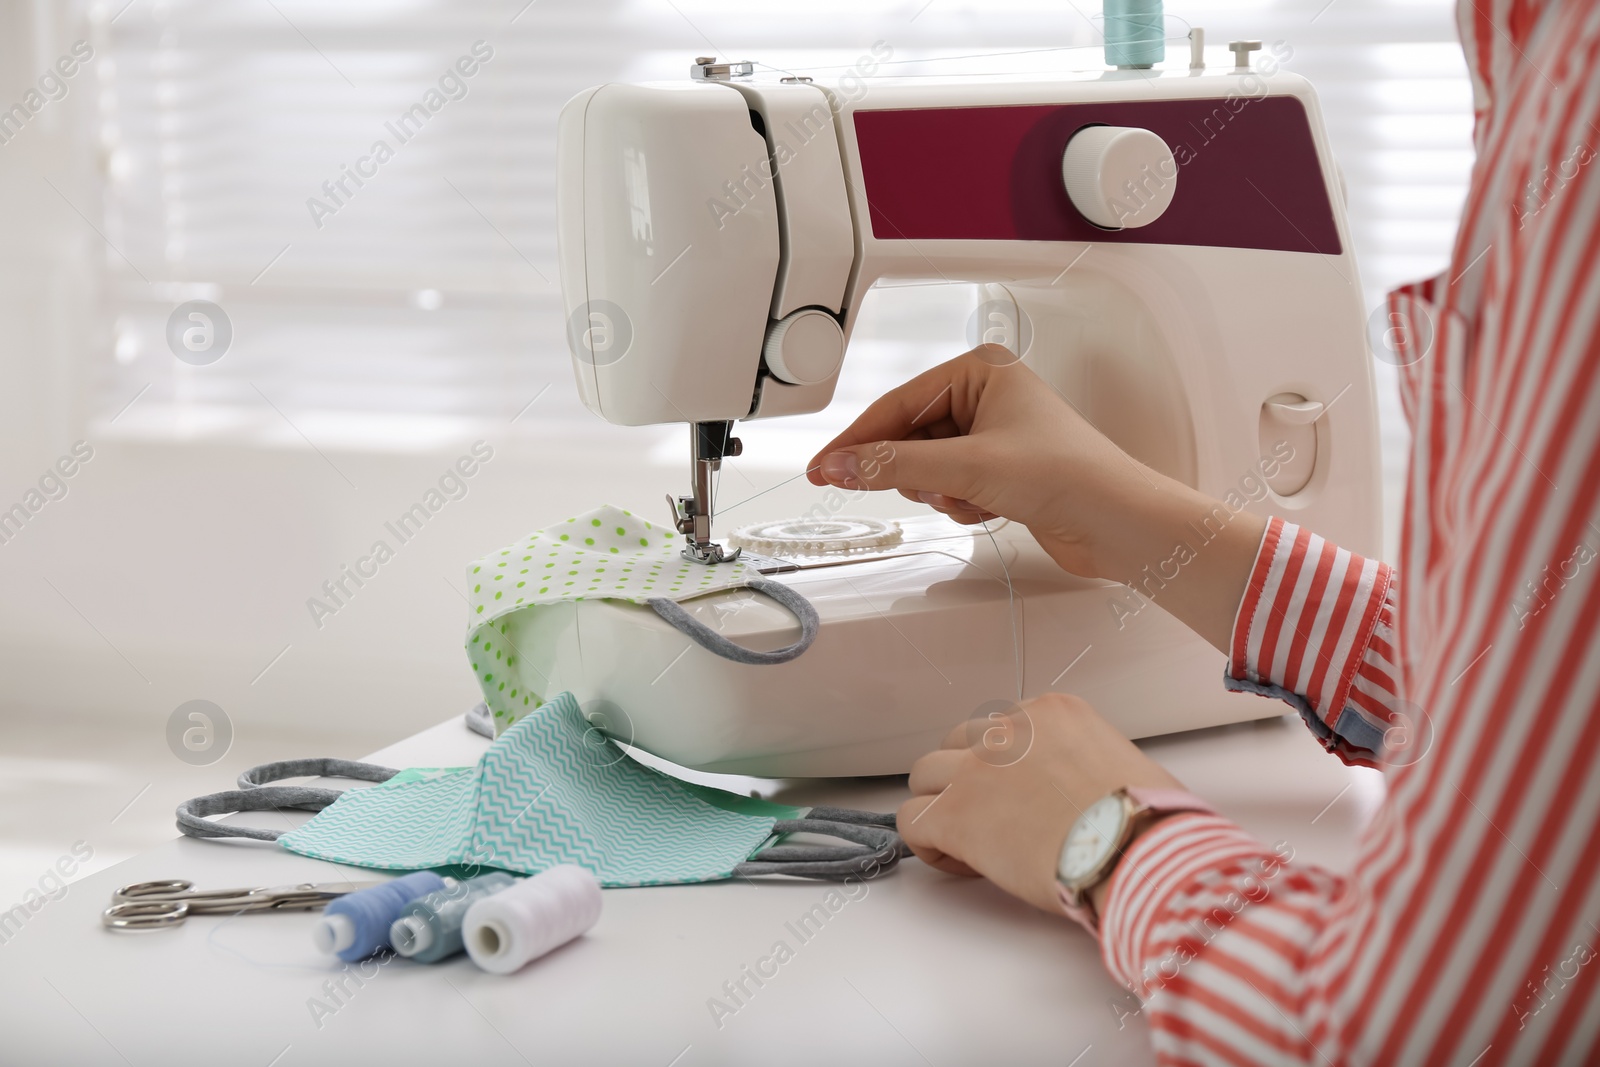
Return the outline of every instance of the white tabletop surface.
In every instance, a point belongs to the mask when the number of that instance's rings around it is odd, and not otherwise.
[[[183,877],[207,888],[371,877],[262,844],[178,839],[71,885],[65,896],[45,904],[0,951],[0,1062],[8,1064],[256,1065],[349,1064],[639,1064],[654,1067],[730,1064],[956,1065],[974,1063],[1112,1065],[1151,1063],[1145,1029],[1100,965],[1097,945],[1077,927],[1012,900],[985,882],[945,876],[911,859],[848,902],[803,944],[787,926],[822,900],[829,885],[786,879],[606,891],[602,918],[585,937],[507,978],[481,972],[464,956],[437,965],[387,962],[359,984],[310,944],[311,912],[193,919],[180,928],[132,934],[104,930],[98,917],[114,887],[137,880]],[[1155,740],[1144,746],[1192,788],[1269,842],[1288,841],[1298,861],[1344,866],[1359,828],[1381,796],[1381,780],[1326,756],[1297,722],[1282,719]],[[761,792],[792,803],[832,803],[890,811],[906,795],[903,778],[767,783]],[[469,765],[487,745],[455,718],[372,756],[394,766]],[[794,954],[719,1026],[707,1003],[732,981],[782,940]],[[331,998],[326,983],[343,978],[344,991]]]

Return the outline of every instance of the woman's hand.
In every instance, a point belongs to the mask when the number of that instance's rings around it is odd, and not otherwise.
[[[1203,494],[1136,461],[1104,435],[1007,349],[993,345],[980,347],[923,374],[879,399],[807,465],[811,482],[851,489],[894,489],[967,525],[998,516],[1023,524],[1058,565],[1075,574],[1136,584],[1153,569],[1172,570],[1175,547],[1195,540],[1194,530],[1221,506]],[[1168,573],[1140,589],[1218,648],[1228,649],[1232,624],[1266,520],[1243,512],[1226,522],[1221,534],[1185,556],[1177,578]]]
[[[898,831],[922,861],[948,873],[985,876],[1008,892],[1044,910],[1060,914],[1054,871],[1069,828],[1085,808],[1121,787],[1182,788],[1181,783],[1131,743],[1080,698],[1050,693],[1025,702],[1008,714],[989,723],[964,723],[947,737],[942,748],[919,759],[909,775],[913,796],[898,809]]]
[[[1088,577],[1118,577],[1106,550],[1110,525],[1106,511],[1127,512],[1139,507],[1140,489],[1163,477],[1137,463],[1095,429],[1013,354],[1000,346],[984,346],[930,370],[879,399],[808,464],[814,485],[828,483],[851,489],[895,489],[968,525],[999,516],[1025,524],[1063,569]],[[879,442],[889,442],[893,448],[873,448]]]

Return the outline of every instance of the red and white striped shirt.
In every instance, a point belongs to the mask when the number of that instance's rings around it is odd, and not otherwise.
[[[1388,797],[1363,835],[1355,868],[1343,875],[1293,863],[1218,816],[1173,815],[1137,840],[1115,874],[1101,922],[1104,959],[1113,976],[1140,994],[1163,1063],[1447,1063],[1467,1065],[1600,1062],[1600,585],[1600,182],[1600,5],[1590,0],[1462,0],[1458,18],[1477,98],[1477,164],[1449,270],[1389,296],[1402,358],[1402,398],[1414,435],[1399,573],[1275,520],[1268,530],[1236,622],[1229,684],[1288,697],[1333,753],[1384,767]]]

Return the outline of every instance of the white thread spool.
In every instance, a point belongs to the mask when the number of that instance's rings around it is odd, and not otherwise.
[[[479,967],[492,973],[508,974],[588,931],[600,917],[602,889],[590,871],[574,865],[560,865],[472,904],[465,918],[463,932],[468,954]]]

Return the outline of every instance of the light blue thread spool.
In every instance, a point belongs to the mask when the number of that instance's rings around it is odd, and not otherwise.
[[[345,962],[355,962],[390,948],[390,926],[409,903],[417,898],[446,886],[446,880],[432,871],[419,871],[368,889],[344,895],[329,903],[313,928],[313,942],[321,951],[335,954]]]
[[[390,940],[396,952],[418,962],[431,963],[463,951],[465,946],[462,931],[467,911],[473,903],[509,887],[518,880],[511,875],[503,872],[494,872],[434,891],[408,904],[390,927]]]
[[[1148,69],[1165,58],[1163,0],[1104,0],[1104,25],[1105,57],[1108,65],[1119,68]]]

